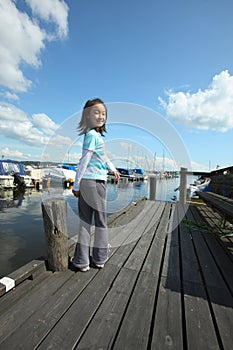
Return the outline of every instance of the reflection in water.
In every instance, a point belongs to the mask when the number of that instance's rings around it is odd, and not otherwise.
[[[44,254],[44,245],[40,207],[40,194],[31,188],[24,191],[10,190],[0,192],[0,277],[8,274],[29,261]]]
[[[14,189],[16,190],[11,189],[5,190],[1,189],[0,192],[0,211],[3,211],[4,209],[5,208],[18,207],[22,205],[25,198],[25,196],[27,196],[31,195],[32,191],[32,189],[24,189],[26,190],[20,189]]]

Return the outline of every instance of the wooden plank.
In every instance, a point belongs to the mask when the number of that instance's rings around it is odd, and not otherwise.
[[[165,252],[159,289],[153,322],[153,331],[151,339],[151,349],[183,349],[183,337],[182,314],[181,294],[180,273],[179,255],[178,236],[178,227],[176,226],[174,230],[168,236],[168,238]],[[175,220],[177,220],[176,216],[178,215],[176,211],[175,216]]]
[[[34,278],[39,274],[45,271],[46,268],[44,260],[33,260],[28,263],[13,272],[6,277],[9,277],[15,281],[15,286],[19,285],[21,283],[27,279],[30,278]],[[1,284],[0,289],[0,296],[4,295],[6,291],[6,290],[5,286]]]
[[[33,278],[40,273],[46,270],[46,265],[44,260],[33,260],[18,269],[10,274],[9,273],[9,277],[13,278],[15,280],[16,286],[21,283],[26,279],[29,278]]]
[[[188,282],[196,283],[198,284],[202,284],[202,281],[198,263],[197,259],[192,243],[190,235],[190,233],[187,226],[182,221],[180,224],[180,242],[181,250],[182,272],[182,277],[183,281]],[[204,294],[203,297],[205,296]]]
[[[167,203],[167,204],[164,211],[163,210],[163,215],[156,230],[154,239],[147,257],[142,270],[156,275],[157,276],[159,275],[160,267],[160,263],[157,262],[161,262],[165,244],[166,244],[166,239],[168,234],[170,234],[169,229],[170,231],[170,226],[171,208],[170,204]]]
[[[5,338],[9,337],[13,339],[12,333],[17,329],[20,325],[25,323],[27,319],[31,317],[35,312],[41,308],[44,303],[46,303],[49,295],[52,294],[64,284],[66,280],[70,278],[74,274],[70,271],[65,271],[67,272],[56,274],[52,274],[48,280],[48,278],[40,285],[33,289],[28,293],[21,297],[21,299],[11,305],[5,312],[0,314],[0,325],[1,323],[0,332],[0,341],[2,342]]]
[[[221,239],[217,240],[227,254],[229,258],[233,263],[233,238],[229,236],[224,236],[227,234],[232,233],[232,226],[227,227],[223,227],[222,222],[222,218],[218,213],[214,212],[213,211],[212,209],[207,207],[206,210],[202,210],[202,208],[198,208],[198,213],[201,217],[203,219],[220,234],[221,234]]]
[[[150,220],[150,225],[146,225],[144,226],[146,227],[141,229],[142,233],[142,236],[140,240],[139,240],[130,256],[125,265],[126,268],[129,268],[134,269],[139,271],[141,268],[153,239],[157,228],[157,226],[161,226],[163,221],[159,221],[158,218],[158,212],[156,207],[156,212],[152,211],[151,216],[152,217],[148,217],[148,220]],[[159,213],[159,217],[161,217],[161,213],[162,215],[164,209],[164,205],[161,205]],[[163,232],[167,232],[164,230],[163,228]],[[154,226],[151,224],[154,223]],[[166,219],[165,222],[167,224]]]
[[[219,214],[215,212],[210,208],[206,207],[206,209],[199,207],[198,210],[198,214],[195,215],[201,215],[201,220],[203,220],[208,224],[210,225],[210,229],[213,227],[216,232],[219,232],[219,234],[223,235],[227,233],[232,233],[232,228],[227,229],[227,228],[222,227],[222,218]],[[232,264],[233,262],[233,242],[231,241],[231,237],[226,237],[222,236],[220,237],[216,237],[216,240],[221,247],[224,251],[224,252],[228,257],[230,260]]]
[[[135,270],[140,271],[142,265],[145,259],[148,250],[154,235],[154,229],[152,228],[149,232],[145,233],[138,241],[129,257],[124,265],[125,268],[131,269]]]
[[[199,268],[198,261],[195,252],[187,225],[182,222],[180,224],[180,243],[181,257],[182,279],[182,289],[184,297],[184,311],[186,339],[188,349],[217,349],[219,345],[213,324],[208,301]]]
[[[233,218],[233,201],[225,198],[225,197],[219,195],[217,196],[214,194],[210,192],[200,192],[199,195],[200,199],[201,198],[210,205],[215,207],[218,210],[228,217],[228,218],[232,220]]]
[[[233,263],[233,238],[231,237],[221,237],[220,243],[226,248],[228,253],[229,257]]]
[[[136,280],[138,273],[137,271],[122,268],[114,283],[112,287],[107,294],[100,307],[94,316],[80,341],[77,345],[77,349],[104,349],[111,348],[115,336],[118,328],[120,325],[122,316],[126,308]]]
[[[5,284],[0,283],[0,296],[4,295],[6,292],[6,288]]]
[[[156,293],[158,280],[155,276],[148,272],[142,271],[140,275],[125,316],[124,317],[118,333],[113,345],[114,350],[135,349],[141,349],[139,350],[147,349],[149,339],[151,324],[154,308],[155,297]]]
[[[46,286],[49,291],[47,294],[46,301],[34,309],[34,312],[21,323],[0,345],[4,349],[32,349],[39,345],[46,336],[70,307],[73,303],[83,291],[96,274],[98,270],[92,270],[87,274],[78,273],[60,272],[55,274],[54,283],[56,283],[56,290],[52,289],[51,282]],[[64,279],[62,283],[62,276],[69,276]],[[62,330],[61,335],[65,334]],[[30,337],[27,335],[30,334]]]
[[[227,254],[227,251],[225,247],[220,243],[220,239],[216,234],[212,233],[206,233],[202,235],[202,236],[206,243],[212,255],[212,258],[215,262],[230,291],[233,297],[233,272],[232,274],[233,263],[230,258],[229,254]],[[192,214],[195,220],[200,220],[200,216],[198,212],[192,209]]]
[[[232,332],[233,322],[233,300],[231,295],[214,260],[202,235],[200,229],[200,232],[196,232],[192,234],[193,241],[195,246],[195,249],[198,255],[199,262],[206,290],[212,311],[212,318],[214,318],[216,333],[218,337],[219,342],[224,349],[227,349],[231,347],[233,342],[233,336]],[[194,219],[191,216],[190,219]],[[212,236],[210,234],[209,238]]]
[[[107,221],[108,221],[108,228],[118,226],[119,224],[122,225],[127,224],[129,220],[128,221],[129,215],[132,219],[133,218],[137,217],[140,212],[142,211],[144,206],[147,205],[147,198],[145,197],[143,197],[141,198],[135,202],[130,203],[128,206],[109,216]]]
[[[115,342],[114,343],[114,349],[147,349],[151,330],[151,324],[154,311],[154,306],[156,297],[159,278],[159,272],[162,261],[163,252],[168,228],[168,222],[171,214],[170,210],[171,206],[167,203],[162,217],[159,223],[156,223],[156,226],[151,228],[151,232],[143,236],[140,243],[146,240],[150,241],[151,239],[151,234],[153,234],[153,241],[150,247],[147,245],[150,249],[149,254],[146,254],[145,246],[140,250],[144,251],[144,260],[146,258],[141,272],[140,273],[137,283],[125,315]],[[126,264],[125,266],[135,266]],[[139,244],[136,248],[140,248]],[[136,250],[134,252],[136,256]],[[132,254],[129,260],[132,258]]]
[[[147,201],[146,200],[145,204],[139,214],[135,217],[128,217],[127,219],[127,223],[123,222],[119,222],[117,227],[111,228],[109,228],[109,241],[112,247],[119,247],[138,240],[141,236],[142,234],[141,229],[143,221],[147,226],[149,222],[147,218],[147,214],[152,210],[153,210],[154,205],[159,206],[159,204],[155,204],[155,202]]]
[[[159,220],[162,212],[163,211],[164,203],[162,202],[147,201],[147,204],[137,217],[137,218],[132,221],[128,226],[127,224],[127,228],[133,225],[133,229],[131,229],[131,233],[123,243],[124,244],[130,243],[135,241],[138,239],[154,225],[154,220]]]
[[[32,280],[33,279],[28,279],[26,280],[22,283],[17,286],[17,288],[7,293],[0,298],[0,305],[1,315],[15,304],[19,302],[20,302],[21,298],[32,291],[34,289],[38,288],[38,286],[42,283],[46,283],[46,279],[50,277],[51,273],[52,272],[46,271],[38,275],[38,277]]]
[[[181,305],[181,301],[180,292],[167,288],[168,280],[164,277],[162,277],[161,280],[156,308],[155,316],[153,324],[153,332],[150,347],[152,349],[160,350],[171,349],[177,350],[178,349],[183,349],[182,328]]]
[[[162,276],[167,283],[166,285],[168,289],[173,289],[173,287],[176,291],[180,292],[180,266],[179,249],[178,228],[177,226],[171,233],[168,237],[163,266],[162,272]]]
[[[215,330],[213,323],[212,317],[206,296],[204,286],[196,283],[188,282],[183,282],[184,299],[185,315],[186,331],[187,345],[188,349],[192,350],[201,349],[219,349],[219,345]]]
[[[204,221],[209,225],[211,226],[209,227],[214,229],[219,235],[223,236],[227,234],[232,233],[232,224],[226,221],[224,223],[223,216],[218,213],[218,212],[207,206],[203,207],[200,206],[198,209],[199,214]]]
[[[148,201],[146,209],[148,216],[143,212],[141,212],[141,215],[128,226],[124,226],[124,229],[120,228],[122,231],[122,235],[124,235],[124,239],[121,242],[121,246],[114,252],[113,256],[109,259],[108,263],[121,267],[126,261],[134,248],[136,243],[145,232],[150,229],[151,224],[150,221],[153,218],[157,218],[158,214],[157,215],[157,210],[163,208],[163,204],[154,202],[150,202]]]
[[[73,349],[93,318],[98,312],[97,310],[101,307],[104,302],[106,294],[111,291],[116,292],[115,286],[116,286],[114,281],[119,272],[118,268],[112,265],[106,264],[105,268],[97,273],[96,277],[88,285],[85,290],[66,312],[40,345],[37,349]],[[95,340],[100,338],[98,332],[94,325],[93,331]],[[108,307],[105,314],[105,317],[111,317],[112,308]],[[127,285],[130,280],[130,276],[128,275],[129,280],[123,280]],[[119,291],[124,290],[123,286],[120,286]],[[106,327],[102,324],[102,329]],[[111,323],[108,322],[110,328]]]

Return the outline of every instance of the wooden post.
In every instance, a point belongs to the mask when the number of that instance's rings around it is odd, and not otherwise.
[[[180,190],[179,197],[179,202],[182,204],[186,204],[187,194],[187,168],[181,168],[180,173],[180,185],[179,192]]]
[[[67,202],[63,199],[59,199],[55,198],[53,199],[49,199],[42,202],[42,209],[44,224],[45,237],[47,254],[48,262],[48,269],[54,271],[62,271],[68,269],[68,248],[67,225]]]
[[[152,175],[149,177],[150,181],[150,192],[149,199],[151,200],[155,200],[156,190],[156,175]]]

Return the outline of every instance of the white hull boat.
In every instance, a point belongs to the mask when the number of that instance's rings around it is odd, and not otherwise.
[[[23,164],[17,161],[12,160],[8,159],[4,159],[0,161],[0,187],[3,188],[26,188],[34,187],[33,181],[31,176],[27,175],[26,174],[25,169]]]
[[[14,183],[14,177],[10,175],[0,175],[0,188],[5,189],[10,189],[14,187],[15,186]]]

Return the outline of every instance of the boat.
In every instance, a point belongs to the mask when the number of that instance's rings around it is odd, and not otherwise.
[[[21,163],[17,161],[9,159],[5,159],[7,160],[1,160],[0,163],[0,188],[7,189],[19,187],[17,188],[30,188],[34,187],[32,177],[26,174],[24,164]]]
[[[75,181],[76,171],[76,167],[72,165],[63,164],[61,168],[62,168],[63,173],[66,178],[67,185],[68,187],[72,185],[73,185],[74,181]]]
[[[189,193],[191,198],[195,196],[198,196],[198,192],[205,192],[210,190],[210,185],[211,179],[207,177],[201,177],[194,181],[194,184],[190,184],[188,190]]]
[[[211,179],[206,177],[201,177],[196,180],[195,180],[193,184],[189,184],[187,187],[187,196],[190,198],[194,198],[198,197],[198,192],[205,192],[210,190],[210,185]],[[180,189],[180,187],[178,187],[173,191],[176,191]]]
[[[0,174],[0,188],[3,189],[10,189],[15,187],[14,182],[14,177],[11,175],[6,175]]]
[[[117,168],[117,170],[120,174],[121,178],[126,178],[130,181],[134,181],[135,179],[135,175],[134,175],[132,170],[131,169],[123,168]]]
[[[142,168],[135,168],[133,169],[132,170],[132,171],[135,176],[135,180],[139,180],[143,181],[148,179],[148,176],[147,176]]]
[[[42,170],[43,174],[42,181],[46,183],[49,186],[58,186],[69,187],[73,185],[75,179],[76,173],[76,167],[74,166],[63,164],[62,166],[58,167],[53,167],[43,168]]]
[[[116,168],[117,170],[120,174],[120,179],[128,179],[130,181],[134,181],[136,179],[135,175],[131,169],[123,168]],[[113,183],[118,183],[118,182],[115,178],[114,172],[113,172],[110,170],[108,170],[107,177],[107,181]]]

